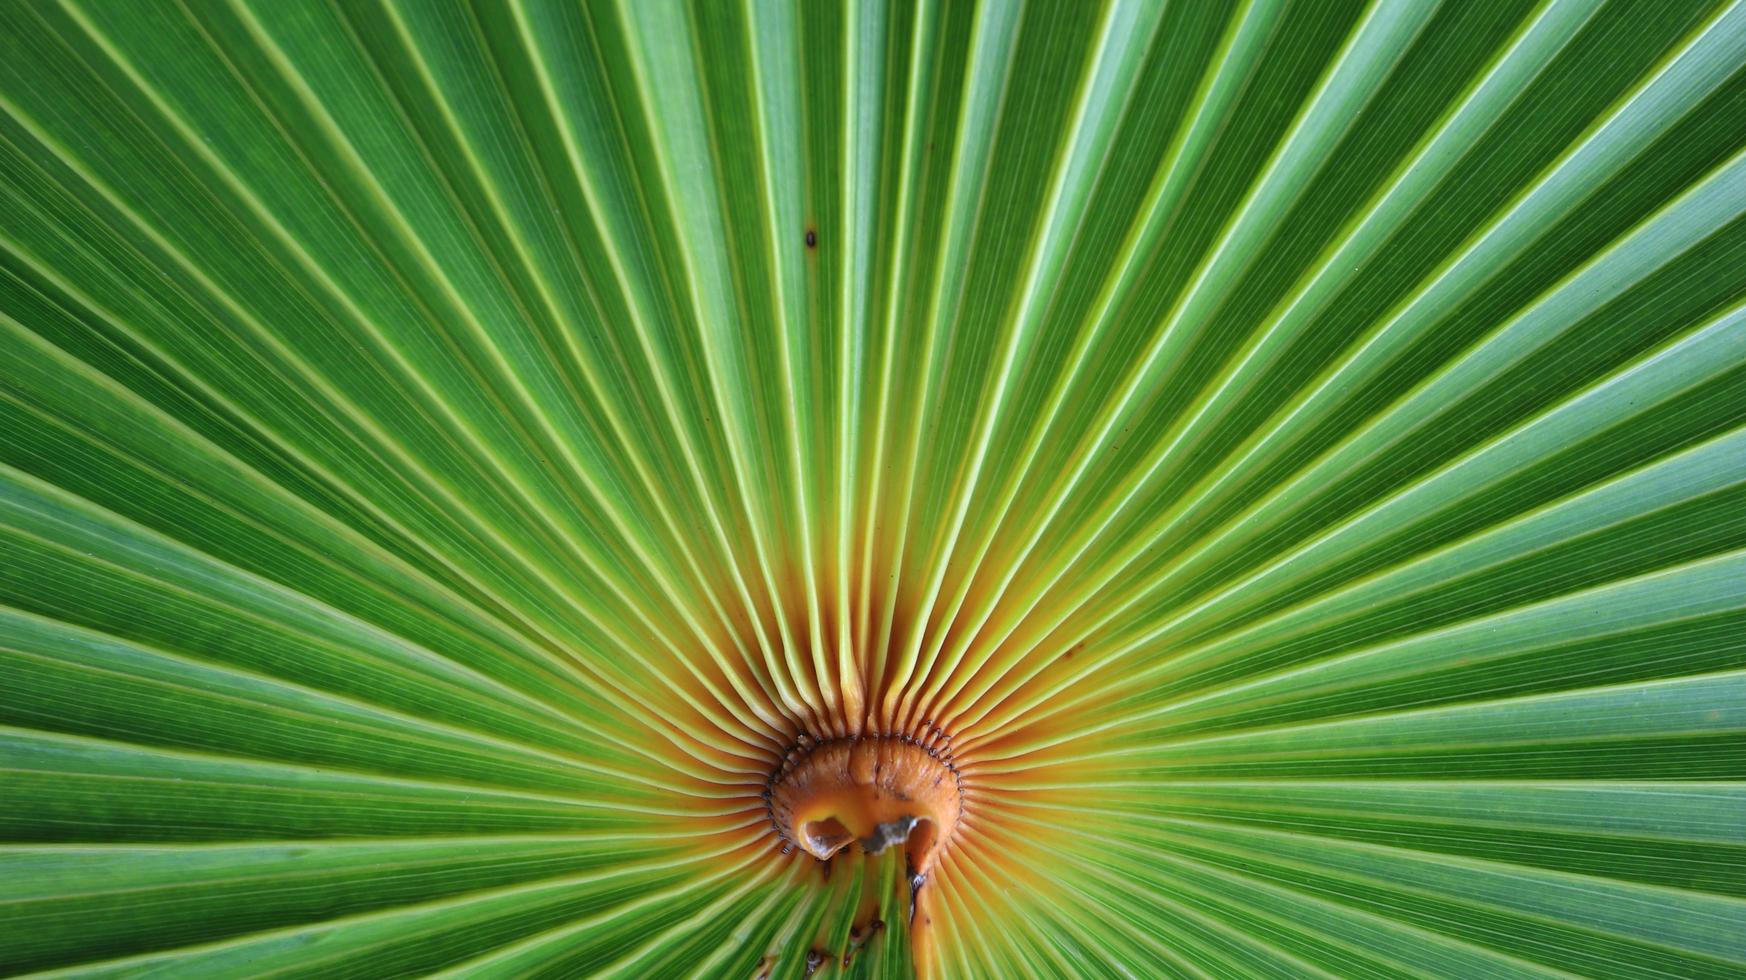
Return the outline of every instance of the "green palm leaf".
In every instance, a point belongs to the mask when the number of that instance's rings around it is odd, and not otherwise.
[[[109,976],[1276,976],[1739,975],[1746,950],[1746,4],[1614,0],[848,3],[488,0],[28,0],[0,5],[0,971]],[[810,836],[879,808],[878,829],[821,862]],[[822,760],[878,758],[879,804]]]

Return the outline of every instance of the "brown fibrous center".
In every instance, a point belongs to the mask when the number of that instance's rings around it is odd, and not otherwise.
[[[787,753],[769,781],[765,796],[772,825],[785,842],[825,862],[853,844],[871,855],[902,845],[911,876],[925,876],[951,841],[962,814],[962,777],[950,756],[902,735],[876,735],[817,742],[804,739]]]

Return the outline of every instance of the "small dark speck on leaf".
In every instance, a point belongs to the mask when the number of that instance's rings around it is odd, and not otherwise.
[[[805,244],[809,249],[816,248],[817,242],[817,235],[814,229],[808,228],[805,233]]]

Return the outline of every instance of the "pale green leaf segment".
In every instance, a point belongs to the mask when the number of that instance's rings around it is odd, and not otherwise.
[[[20,0],[0,4],[0,972],[129,977],[552,976],[1737,976],[1746,970],[1746,4],[1697,0],[1177,0],[928,2],[732,0]],[[965,816],[916,919],[895,857],[817,861],[782,849],[759,792],[797,737],[946,736],[965,783]]]

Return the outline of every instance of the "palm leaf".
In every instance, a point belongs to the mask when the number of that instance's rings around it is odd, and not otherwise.
[[[1737,975],[1746,964],[1746,4],[1617,0],[851,3],[485,0],[21,0],[0,10],[0,970],[124,976],[746,976]],[[890,746],[905,738],[962,781],[961,815],[928,874],[872,842],[819,862],[774,817],[818,743]]]

